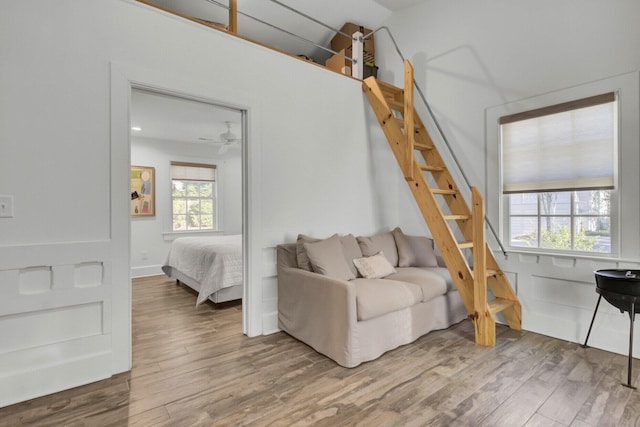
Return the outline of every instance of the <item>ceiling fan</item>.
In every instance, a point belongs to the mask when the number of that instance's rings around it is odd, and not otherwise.
[[[230,146],[237,144],[242,140],[236,136],[231,130],[232,122],[226,121],[225,123],[227,127],[227,131],[220,134],[219,136],[220,140],[215,142],[224,144],[219,148],[218,154],[222,154],[226,153]]]

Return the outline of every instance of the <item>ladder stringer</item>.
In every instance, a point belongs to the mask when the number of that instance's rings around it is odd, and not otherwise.
[[[406,161],[410,154],[413,160],[413,149],[409,152],[403,131],[394,116],[393,111],[386,99],[382,89],[375,78],[369,77],[363,81],[363,89],[371,105],[385,135],[391,147],[396,155],[397,160],[406,179],[413,179],[414,174],[411,162]]]
[[[466,261],[460,245],[448,224],[435,196],[429,189],[426,179],[421,172],[418,162],[414,161],[415,178],[414,182],[407,182],[412,192],[421,213],[428,227],[460,295],[468,313],[474,313],[473,274]]]
[[[476,330],[476,343],[489,346],[495,345],[495,314],[502,312],[510,327],[517,330],[521,330],[521,305],[507,277],[498,265],[484,237],[484,203],[477,189],[471,189],[474,196],[474,212],[468,207],[415,109],[407,103],[406,95],[412,88],[411,83],[403,90],[370,77],[363,81],[363,90],[370,102],[380,124],[435,242],[457,288]],[[470,268],[461,248],[470,248],[474,256],[475,272]],[[459,243],[452,229],[453,224],[457,226],[464,241]],[[425,162],[421,165],[412,154],[414,149],[420,152]],[[442,210],[442,200],[436,197],[443,197],[450,212],[446,216]],[[430,174],[436,187],[431,188],[424,174]],[[487,302],[487,286],[495,298]],[[412,129],[413,138],[407,138],[406,131]],[[477,211],[476,200],[480,200],[481,208]],[[411,171],[406,163],[411,160]],[[409,79],[405,75],[405,85]]]
[[[496,273],[487,276],[487,285],[495,298],[509,303],[495,303],[492,312],[503,312],[505,319],[511,328],[517,330],[521,330],[521,305],[508,279],[499,266],[490,248],[485,243],[486,251],[486,269]],[[443,190],[436,190],[436,192],[443,191],[447,189],[456,190],[456,193],[444,199],[450,211],[459,217],[472,216],[472,212],[462,196],[457,192],[457,186],[448,170],[444,168],[440,173],[432,174],[438,188]],[[426,164],[443,167],[445,163],[436,149],[420,152]],[[474,241],[472,221],[456,221],[465,241]],[[419,131],[424,128],[416,115],[416,121]]]
[[[407,181],[425,221],[428,226],[444,260],[466,308],[469,313],[473,313],[473,280],[471,272],[452,232],[445,220],[439,205],[433,194],[429,191],[429,187],[416,159],[412,162],[414,181]],[[369,77],[363,83],[363,89],[371,104],[373,109],[399,165],[402,167],[404,156],[400,126],[396,121],[392,120],[393,114],[375,78]]]
[[[414,160],[415,123],[414,119],[415,113],[413,99],[413,90],[408,91],[404,91],[403,114],[403,127],[405,139],[404,147],[403,170],[409,173],[405,173],[405,179],[412,182],[415,178],[412,164]],[[404,87],[408,87],[413,88],[413,68],[407,59],[404,62]]]

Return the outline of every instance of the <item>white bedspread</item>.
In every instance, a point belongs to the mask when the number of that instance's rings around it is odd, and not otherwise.
[[[242,253],[242,235],[236,235],[224,236],[181,237],[174,240],[162,270],[171,278],[171,269],[175,269],[198,282],[200,286],[199,293],[196,304],[202,303],[213,293],[223,288],[243,284]]]

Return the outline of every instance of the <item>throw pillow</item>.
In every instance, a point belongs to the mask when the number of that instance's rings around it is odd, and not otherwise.
[[[390,232],[386,232],[368,237],[359,236],[357,239],[364,257],[372,256],[382,251],[393,267],[398,266],[398,254],[395,240],[393,234]]]
[[[363,256],[362,252],[356,239],[351,233],[340,237],[341,242],[346,261],[355,276],[358,272],[352,262],[353,258],[359,258]],[[297,263],[298,267],[307,271],[313,271],[313,269],[306,251],[304,248],[304,243],[314,243],[324,239],[314,238],[300,233],[297,238],[296,253]]]
[[[304,247],[304,243],[311,243],[320,241],[322,239],[313,238],[309,236],[303,234],[299,234],[297,239],[296,254],[298,268],[308,271],[313,271],[309,258]]]
[[[353,261],[358,271],[364,278],[369,279],[383,278],[391,274],[396,273],[395,269],[387,259],[382,251],[372,256],[355,259]]]
[[[345,260],[344,254],[339,236],[336,234],[327,239],[316,242],[303,244],[314,272],[341,280],[351,280],[356,278],[350,269]]]
[[[398,267],[438,267],[437,259],[434,250],[433,240],[429,238],[421,236],[412,236],[404,234],[398,226],[393,232],[398,252]]]
[[[353,263],[353,259],[357,258],[361,258],[363,255],[361,251],[360,247],[355,237],[351,234],[348,234],[341,237],[341,241],[345,259],[353,274],[357,277],[358,275],[357,269]]]

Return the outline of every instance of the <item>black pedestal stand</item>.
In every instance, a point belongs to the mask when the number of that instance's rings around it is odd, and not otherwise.
[[[628,374],[627,383],[622,383],[623,386],[633,389],[638,389],[631,385],[632,372],[633,334],[636,307],[636,303],[640,302],[640,297],[621,294],[601,289],[597,287],[595,291],[600,294],[596,305],[589,329],[585,341],[582,347],[587,348],[587,344],[601,299],[603,296],[611,303],[622,311],[628,311],[620,307],[622,307],[628,303],[630,322],[629,346],[628,363]]]

